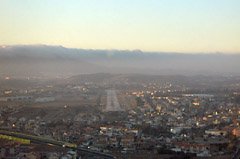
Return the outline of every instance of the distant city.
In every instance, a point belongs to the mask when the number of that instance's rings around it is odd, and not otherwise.
[[[167,159],[174,158],[239,158],[240,116],[240,77],[236,76],[194,75],[190,76],[178,75],[159,75],[125,74],[95,73],[97,74],[84,74],[68,77],[51,79],[31,77],[19,78],[11,76],[2,76],[0,82],[1,87],[0,104],[0,151],[1,158],[100,158],[149,158],[163,158]]]

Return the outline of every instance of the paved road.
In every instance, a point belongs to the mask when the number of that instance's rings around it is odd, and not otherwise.
[[[78,148],[76,144],[74,144],[61,141],[57,141],[52,139],[49,139],[38,136],[23,134],[18,132],[14,132],[0,129],[0,134],[5,135],[16,137],[24,139],[28,139],[29,140],[33,143],[37,143],[46,144],[48,145],[59,146],[73,149],[78,150],[79,153],[81,154],[81,153],[92,156],[96,156],[105,159],[114,159],[115,157],[111,155],[95,151],[94,151],[87,149],[79,147]]]

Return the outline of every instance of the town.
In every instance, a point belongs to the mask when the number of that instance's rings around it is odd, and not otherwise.
[[[71,143],[82,149],[113,156],[117,158],[145,158],[149,156],[153,158],[229,158],[239,155],[240,121],[240,78],[232,76],[167,76],[131,74],[106,74],[101,73],[97,74],[80,75],[67,78],[46,79],[38,77],[17,79],[13,77],[1,77],[0,116],[0,153],[0,158],[9,158],[13,157],[24,158],[99,158],[102,157],[69,148],[55,146],[51,144],[41,144],[24,141],[16,142],[19,138],[8,140],[6,134],[1,133],[5,131],[30,135],[56,141]]]

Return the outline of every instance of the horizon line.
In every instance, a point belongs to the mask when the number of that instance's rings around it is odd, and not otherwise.
[[[56,47],[61,47],[67,49],[73,49],[84,50],[101,51],[124,51],[135,52],[148,53],[152,53],[156,54],[158,53],[175,54],[216,54],[233,55],[240,54],[240,52],[238,52],[216,51],[212,52],[214,51],[205,52],[207,51],[185,51],[187,52],[179,51],[153,51],[149,50],[135,49],[122,49],[108,48],[110,49],[104,48],[92,48],[74,47],[70,47],[66,46],[59,44],[61,45],[47,44],[41,43],[38,43],[34,44],[0,44],[0,49],[3,49],[8,47],[25,46],[39,46]]]

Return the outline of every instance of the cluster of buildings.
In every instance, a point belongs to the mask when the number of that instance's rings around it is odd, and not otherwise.
[[[131,84],[127,83],[128,87],[114,86],[116,91],[109,91],[109,84],[99,85],[95,83],[85,83],[82,85],[67,85],[40,87],[23,91],[24,93],[15,93],[11,90],[4,90],[0,98],[0,128],[11,130],[24,133],[72,143],[76,143],[79,147],[103,153],[109,153],[121,158],[128,156],[137,156],[141,154],[143,158],[148,156],[149,154],[158,156],[167,154],[169,158],[176,155],[202,157],[232,156],[239,143],[240,131],[240,110],[239,103],[233,100],[232,94],[216,93],[211,93],[199,90],[192,92],[186,87],[167,82],[163,84],[151,83]],[[44,155],[50,158],[75,158],[81,156],[81,154],[75,154],[70,150],[55,149],[51,152],[45,153],[48,150],[37,151],[35,145],[28,145],[29,154],[24,154],[34,156]],[[21,145],[17,145],[11,144],[0,145],[2,157],[13,156],[25,157],[19,152],[23,152]]]

